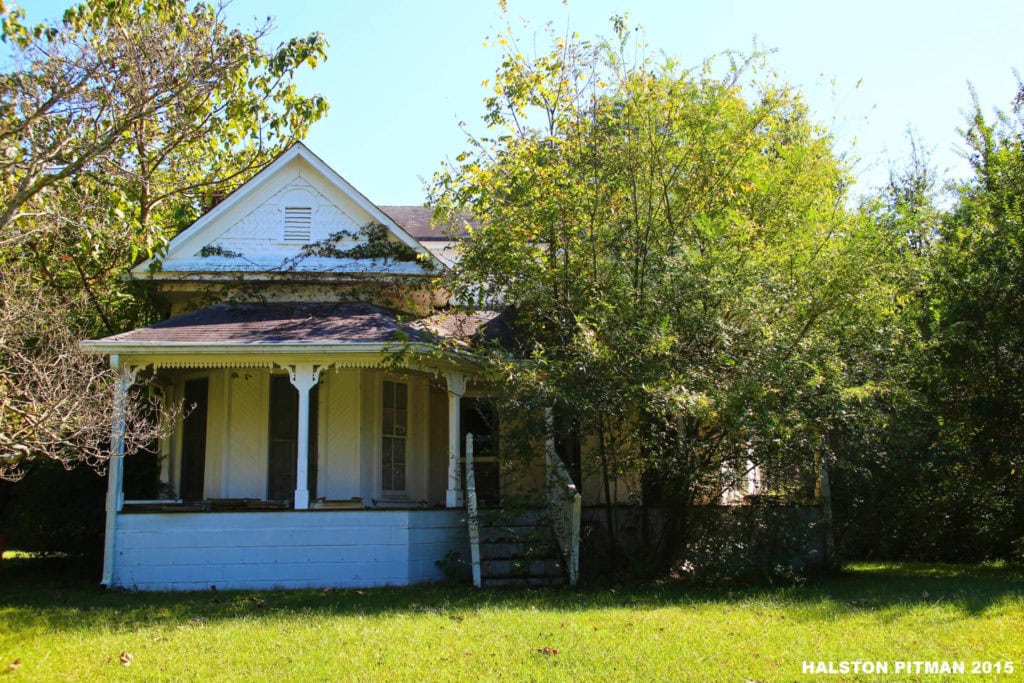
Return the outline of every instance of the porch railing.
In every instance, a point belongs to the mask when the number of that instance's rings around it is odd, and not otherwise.
[[[482,584],[480,550],[480,542],[478,504],[475,483],[475,475],[473,463],[473,436],[470,432],[466,437],[466,444],[465,448],[466,456],[466,501],[469,533],[473,583],[475,587],[480,588]]]
[[[566,565],[570,585],[575,586],[578,579],[582,495],[578,491],[566,466],[555,450],[551,412],[548,412],[548,437],[545,454],[546,474],[546,498],[548,510],[559,548]]]

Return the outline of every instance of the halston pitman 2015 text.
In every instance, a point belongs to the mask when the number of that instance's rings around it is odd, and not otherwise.
[[[848,660],[850,661],[802,661],[802,673],[807,674],[930,674],[938,675],[951,674],[977,675],[994,674],[1012,674],[1015,670],[1013,661],[931,661],[909,660],[881,661]]]

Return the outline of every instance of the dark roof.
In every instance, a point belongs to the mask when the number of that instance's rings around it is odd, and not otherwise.
[[[218,304],[142,328],[105,338],[101,342],[116,343],[173,343],[182,342],[219,344],[224,343],[383,343],[403,340],[420,341],[430,338],[424,332],[399,323],[396,314],[388,309],[364,303],[270,303],[266,304]]]
[[[465,344],[475,340],[498,340],[505,344],[510,334],[508,314],[488,311],[471,314],[452,311],[441,311],[420,319],[402,323],[394,311],[368,303],[299,303],[253,303],[217,304],[142,328],[101,339],[95,343],[122,344],[166,344],[187,343],[211,344],[380,343],[448,339]]]
[[[451,239],[453,235],[457,238],[466,237],[468,233],[465,226],[465,219],[460,219],[453,222],[434,226],[432,220],[432,209],[424,206],[382,206],[378,207],[407,232],[413,237],[420,241],[445,240]],[[478,225],[477,221],[469,220],[470,224],[474,226]]]
[[[512,324],[514,316],[511,311],[481,311],[470,314],[462,312],[449,310],[438,312],[430,316],[412,322],[411,327],[428,332],[436,337],[455,340],[466,343],[497,340],[502,346],[509,348],[513,340]]]

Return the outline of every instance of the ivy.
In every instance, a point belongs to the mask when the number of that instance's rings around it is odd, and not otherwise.
[[[323,240],[304,246],[299,254],[303,257],[317,257],[341,259],[347,258],[407,262],[423,261],[423,255],[403,243],[389,239],[390,231],[380,223],[372,222],[360,227],[358,234],[347,230],[335,232]],[[339,244],[354,240],[360,241],[354,246],[342,249]],[[424,265],[429,266],[430,262],[426,261]]]
[[[241,253],[232,250],[226,249],[220,245],[205,245],[198,253],[199,256],[204,258],[213,257],[238,258],[243,257]]]

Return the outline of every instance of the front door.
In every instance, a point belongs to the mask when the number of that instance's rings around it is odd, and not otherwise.
[[[465,447],[466,435],[471,432],[474,436],[474,469],[476,490],[479,505],[485,507],[497,506],[500,502],[499,431],[499,417],[495,404],[487,398],[464,397],[461,402],[461,424],[460,447],[464,472],[465,462]]]
[[[298,421],[298,392],[286,376],[271,376],[269,409],[268,500],[283,500],[293,504],[296,485]],[[318,384],[310,392],[309,465],[309,490],[311,499],[316,498],[317,464]]]

